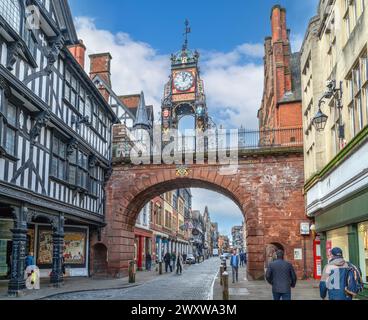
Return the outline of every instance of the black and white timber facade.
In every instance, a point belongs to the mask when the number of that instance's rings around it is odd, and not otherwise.
[[[50,276],[51,282],[57,285],[62,281],[62,255],[69,275],[88,276],[90,260],[89,253],[90,237],[97,236],[104,225],[105,203],[104,186],[111,173],[112,139],[112,125],[117,122],[117,117],[83,69],[68,50],[68,46],[79,43],[67,0],[0,0],[0,276],[9,278],[9,295],[17,295],[25,286],[24,276],[25,256],[32,252],[43,275]]]

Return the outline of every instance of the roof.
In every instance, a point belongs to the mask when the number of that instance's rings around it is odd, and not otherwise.
[[[137,116],[137,112],[140,101],[140,94],[133,94],[129,95],[125,95],[121,96],[118,97],[122,103],[126,106],[133,115],[135,117]],[[153,124],[154,116],[154,109],[152,105],[148,105],[150,106],[146,106],[146,110],[148,117],[149,122]]]
[[[143,91],[142,91],[140,95],[140,98],[138,107],[136,113],[136,118],[134,123],[134,127],[140,126],[147,127],[151,127],[151,123],[150,123],[146,105]]]

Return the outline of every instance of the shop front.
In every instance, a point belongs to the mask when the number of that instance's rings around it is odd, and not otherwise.
[[[66,225],[64,231],[64,237],[63,254],[66,277],[88,276],[88,263],[89,241],[88,237],[89,231],[88,227],[80,226],[70,226]],[[34,245],[34,254],[37,266],[40,268],[41,277],[48,277],[52,269],[53,247],[52,229],[46,225],[36,224],[33,229],[31,241]]]
[[[361,269],[364,282],[368,283],[368,196],[368,189],[365,190],[326,210],[315,217],[316,225],[316,230],[319,235],[321,243],[321,253],[323,262],[323,266],[326,265],[330,257],[330,252],[333,247],[341,247],[345,259],[357,266]]]
[[[84,226],[70,226],[66,225],[64,233],[63,255],[66,274],[65,277],[84,276],[88,276],[88,254],[89,250],[88,245],[89,241],[88,236],[89,232],[89,228]],[[52,270],[53,256],[53,232],[50,225],[44,224],[32,223],[28,225],[26,246],[25,251],[25,255],[32,253],[35,258],[35,263],[40,269],[40,277],[49,277]],[[0,219],[0,278],[7,279],[10,277],[10,273],[12,252],[12,234],[11,230],[14,226],[14,220]]]
[[[135,258],[137,265],[137,270],[142,271],[146,269],[146,256],[149,252],[152,258],[151,249],[152,233],[151,231],[135,227],[134,231],[135,237]]]

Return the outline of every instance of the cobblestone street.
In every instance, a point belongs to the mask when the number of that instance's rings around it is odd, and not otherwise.
[[[213,284],[219,268],[220,262],[218,258],[213,258],[202,263],[191,266],[185,269],[182,275],[176,275],[174,272],[169,274],[164,274],[142,285],[125,289],[116,289],[82,292],[78,292],[67,294],[61,294],[45,299],[48,300],[135,300],[207,300],[212,299],[212,294]]]

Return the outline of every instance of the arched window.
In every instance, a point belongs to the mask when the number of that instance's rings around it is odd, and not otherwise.
[[[20,33],[21,25],[21,9],[20,5],[19,0],[1,0],[0,3],[0,14],[11,27],[18,33]]]

